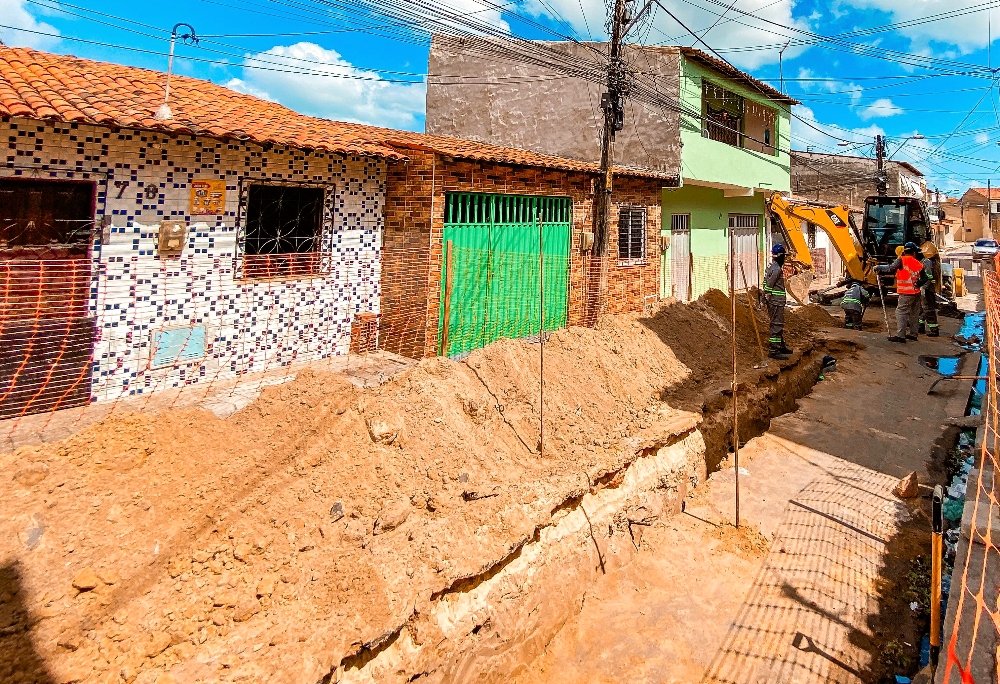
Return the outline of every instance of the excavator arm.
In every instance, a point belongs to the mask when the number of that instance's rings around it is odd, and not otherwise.
[[[866,259],[852,232],[848,208],[844,206],[825,205],[794,200],[784,197],[778,193],[773,193],[767,203],[769,211],[779,225],[796,254],[795,260],[811,271],[813,267],[801,226],[803,221],[811,223],[824,231],[843,262],[847,275],[852,279],[875,285],[876,277],[871,266]],[[803,253],[805,258],[799,257]]]

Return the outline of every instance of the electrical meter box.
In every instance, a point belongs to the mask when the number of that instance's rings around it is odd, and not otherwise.
[[[163,221],[160,225],[158,237],[158,254],[161,256],[180,256],[187,238],[187,224],[182,221]]]

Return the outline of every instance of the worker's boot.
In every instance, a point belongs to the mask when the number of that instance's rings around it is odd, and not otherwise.
[[[789,355],[793,353],[793,350],[787,346],[782,339],[779,349],[779,353]]]
[[[929,324],[928,328],[927,337],[939,337],[940,335],[939,325],[935,324]]]
[[[905,338],[907,340],[914,341],[918,341],[918,339],[919,339],[917,335],[906,335]]]
[[[780,343],[771,342],[769,350],[769,357],[773,359],[782,360],[787,360],[788,356],[782,352]]]
[[[891,342],[902,343],[906,344],[906,338],[894,335],[891,336],[887,338]]]
[[[926,334],[926,332],[925,321],[921,320],[918,323],[918,334]]]

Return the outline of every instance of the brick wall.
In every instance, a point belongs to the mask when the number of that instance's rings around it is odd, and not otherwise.
[[[593,229],[593,178],[591,174],[452,159],[430,152],[406,149],[410,163],[391,165],[387,171],[382,278],[382,313],[380,345],[388,350],[415,358],[437,354],[438,347],[445,192],[471,192],[572,197],[573,218],[570,266],[569,325],[580,325],[587,321],[587,298],[594,285],[590,277],[598,262],[581,252],[582,233]],[[647,179],[617,178],[614,186],[607,296],[603,309],[611,313],[642,310],[644,300],[658,294],[661,182]],[[640,263],[619,264],[617,260],[618,208],[625,204],[647,208],[647,258]]]

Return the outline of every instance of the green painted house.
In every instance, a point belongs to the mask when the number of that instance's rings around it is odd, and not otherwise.
[[[760,269],[760,251],[765,245],[764,201],[767,193],[790,190],[790,108],[796,101],[725,62],[699,50],[688,47],[624,45],[624,62],[631,66],[632,92],[624,103],[623,126],[614,140],[613,155],[615,166],[655,172],[672,181],[663,181],[661,230],[665,238],[645,251],[659,258],[660,296],[690,299],[713,287],[727,288],[726,266],[731,233],[742,268],[737,271],[737,285],[756,283]],[[592,162],[601,158],[603,78],[583,78],[581,72],[606,73],[607,43],[537,42],[538,59],[528,61],[483,48],[483,40],[436,34],[431,40],[426,117],[427,132]],[[566,73],[566,63],[575,65],[572,74]]]
[[[795,100],[695,48],[680,48],[679,82],[681,155],[679,187],[663,189],[661,232],[670,238],[661,257],[661,297],[673,296],[684,300],[698,297],[710,288],[728,289],[727,265],[731,239],[738,256],[735,276],[738,287],[756,284],[763,267],[763,252],[767,248],[765,198],[771,191],[790,191],[790,109]]]

